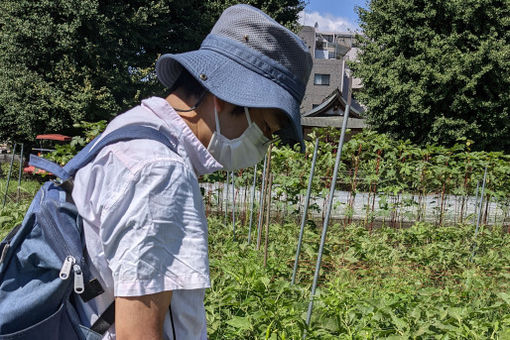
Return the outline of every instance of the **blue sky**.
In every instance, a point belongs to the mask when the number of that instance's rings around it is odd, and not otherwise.
[[[304,12],[300,14],[300,22],[306,25],[313,26],[317,22],[319,26],[319,30],[324,31],[342,32],[350,30],[354,31],[359,29],[358,17],[354,10],[355,6],[367,7],[367,0],[308,0]]]

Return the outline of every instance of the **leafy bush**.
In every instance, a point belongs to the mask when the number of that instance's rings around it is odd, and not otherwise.
[[[87,143],[91,141],[105,129],[107,124],[106,120],[102,120],[97,122],[88,122],[82,121],[81,123],[72,125],[76,128],[83,128],[83,136],[74,136],[70,143],[66,144],[56,145],[54,151],[49,154],[43,156],[54,162],[63,166],[81,150]]]
[[[8,176],[10,167],[10,161],[8,162],[1,163],[0,168],[0,177],[4,177],[6,178]],[[17,178],[19,174],[19,170],[20,166],[19,161],[16,161],[16,159],[13,163],[11,173],[11,179],[13,175],[15,179],[16,178]]]

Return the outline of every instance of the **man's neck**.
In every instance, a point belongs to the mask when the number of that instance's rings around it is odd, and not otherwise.
[[[205,147],[207,147],[212,136],[212,132],[211,129],[203,118],[203,112],[207,112],[207,108],[211,105],[211,101],[208,95],[201,101],[200,108],[192,109],[198,99],[194,97],[185,96],[177,91],[169,95],[166,99],[169,104],[176,110],[179,115]]]

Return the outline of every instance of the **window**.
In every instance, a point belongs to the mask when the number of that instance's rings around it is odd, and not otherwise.
[[[328,50],[324,50],[316,49],[315,52],[315,58],[318,59],[329,59],[329,52]]]
[[[315,74],[314,77],[314,85],[330,85],[330,74]]]

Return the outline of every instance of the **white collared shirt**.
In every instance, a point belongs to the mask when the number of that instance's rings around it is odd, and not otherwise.
[[[72,197],[84,222],[84,232],[91,272],[101,283],[106,292],[86,304],[78,306],[81,319],[86,324],[92,324],[113,300],[115,296],[139,296],[173,290],[172,303],[172,315],[177,339],[206,339],[205,311],[203,305],[204,289],[210,287],[208,256],[208,230],[197,175],[211,173],[222,168],[165,99],[153,97],[143,101],[140,105],[116,117],[108,126],[103,135],[126,125],[141,125],[154,128],[165,134],[178,140],[177,154],[161,143],[151,140],[134,140],[116,143],[102,149],[95,159],[76,173]],[[168,315],[165,324],[165,338],[172,339]],[[115,330],[113,325],[102,339],[115,339]]]

